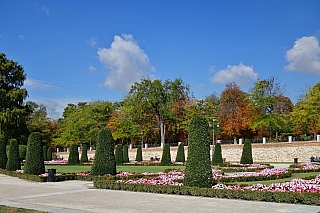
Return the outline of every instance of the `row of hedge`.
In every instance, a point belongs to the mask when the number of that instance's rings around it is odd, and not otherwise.
[[[218,198],[237,199],[269,202],[286,203],[294,204],[313,205],[320,205],[320,197],[318,193],[308,193],[286,192],[269,192],[259,191],[243,190],[245,191],[237,190],[212,189],[210,188],[186,187],[186,186],[151,185],[143,184],[129,184],[121,183],[113,181],[105,180],[98,180],[94,182],[94,187],[100,189],[123,190],[127,191],[142,192],[156,193],[161,194],[166,194],[185,195]]]

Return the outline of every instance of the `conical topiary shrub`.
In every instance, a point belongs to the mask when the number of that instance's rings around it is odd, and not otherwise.
[[[184,181],[184,186],[200,187],[204,188],[208,188],[212,186],[212,172],[210,160],[210,138],[209,127],[208,123],[205,118],[198,116],[193,117],[189,126],[188,137],[189,144],[188,149],[188,154],[185,172]]]
[[[212,165],[218,165],[223,163],[222,152],[221,147],[221,143],[216,143],[214,149],[214,153],[212,159]]]
[[[180,143],[178,147],[176,158],[176,161],[174,162],[185,162],[185,157],[184,144],[182,143]]]
[[[122,165],[123,163],[123,148],[122,144],[117,144],[115,152],[115,157],[116,165]]]
[[[47,160],[49,161],[53,160],[52,159],[53,150],[50,146],[47,151]]]
[[[82,144],[82,151],[80,161],[80,163],[84,163],[88,162],[87,149],[87,144]]]
[[[25,145],[19,145],[19,154],[20,162],[26,159],[27,146]]]
[[[97,145],[96,152],[92,168],[91,169],[91,174],[96,176],[97,175],[103,175],[107,174],[116,175],[116,164],[114,155],[113,140],[111,131],[107,128],[104,128],[99,131],[97,138]]]
[[[128,147],[129,146],[125,144],[123,147],[123,163],[128,163],[129,161]]]
[[[15,139],[11,139],[10,141],[9,156],[6,167],[6,170],[11,171],[20,170],[21,168],[20,162],[19,153],[18,141]]]
[[[0,169],[6,169],[7,160],[6,147],[6,143],[4,138],[1,134],[0,136]]]
[[[43,146],[43,151],[44,161],[47,161],[47,147],[45,146]]]
[[[160,165],[162,166],[166,166],[171,165],[171,159],[170,146],[169,144],[165,144],[163,149],[162,158],[161,156],[161,161]]]
[[[71,165],[76,165],[80,163],[79,155],[78,150],[78,145],[76,144],[72,144],[70,150],[69,156],[68,159],[68,163],[66,164]]]
[[[142,153],[142,149],[141,145],[138,145],[137,149],[136,158],[135,160],[139,162],[143,161]]]
[[[250,141],[245,141],[243,148],[242,154],[240,162],[242,164],[253,164],[252,151],[252,146]]]
[[[24,173],[37,175],[45,173],[44,159],[43,156],[42,138],[41,133],[37,132],[34,132],[29,135],[27,146],[26,161],[24,167]]]

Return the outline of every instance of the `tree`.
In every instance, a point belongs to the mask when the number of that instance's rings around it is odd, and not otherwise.
[[[184,185],[187,186],[201,187],[208,188],[212,186],[212,175],[210,159],[210,138],[209,127],[208,123],[205,118],[199,116],[195,116],[191,121],[189,128],[189,141],[188,154],[185,173],[184,181]]]
[[[162,156],[160,164],[162,166],[167,166],[171,165],[171,157],[170,148],[170,144],[165,144],[163,150]]]
[[[220,123],[223,128],[223,134],[227,135],[232,137],[236,143],[237,137],[245,137],[247,132],[250,131],[250,126],[252,119],[253,114],[252,110],[249,106],[249,102],[244,92],[240,90],[240,87],[236,83],[232,82],[232,83],[227,84],[225,89],[222,93],[220,99],[220,103],[218,107],[218,119]]]
[[[6,169],[7,159],[6,148],[6,144],[3,136],[0,133],[0,169]]]
[[[142,153],[142,149],[141,145],[138,145],[137,149],[136,158],[135,160],[139,162],[143,161]]]
[[[286,121],[283,116],[279,116],[279,111],[277,111],[277,107],[282,99],[276,98],[282,95],[284,90],[276,80],[276,79],[272,77],[265,80],[256,80],[254,87],[251,91],[251,93],[249,97],[251,102],[251,106],[253,109],[256,116],[255,120],[252,124],[252,128],[260,130],[267,129],[269,132],[269,137],[271,141],[272,135],[272,131],[275,129],[279,129]]]
[[[245,141],[243,148],[242,154],[240,162],[242,164],[253,164],[252,151],[252,146],[250,141]]]
[[[70,150],[69,156],[68,159],[68,163],[66,164],[71,165],[75,165],[79,164],[80,160],[79,158],[78,145],[76,144],[72,144]]]
[[[27,174],[32,174],[37,175],[45,173],[44,159],[43,156],[42,137],[41,133],[37,132],[34,132],[29,135],[28,140],[27,148],[26,161],[24,167],[24,172]]]
[[[215,145],[214,154],[212,158],[212,165],[218,165],[223,163],[222,152],[221,147],[221,143],[216,143]]]
[[[44,161],[47,161],[47,147],[45,146],[43,146],[43,151]]]
[[[80,161],[80,163],[84,163],[88,162],[87,148],[87,144],[82,144],[82,151]]]
[[[97,148],[94,161],[91,170],[91,174],[96,176],[98,175],[102,175],[100,176],[107,174],[115,175],[116,173],[116,164],[115,160],[113,144],[113,140],[111,131],[107,128],[104,128],[99,131],[97,138]]]
[[[5,54],[0,53],[0,132],[4,137],[6,142],[11,138],[16,138],[20,137],[19,131],[21,131],[20,127],[25,124],[25,119],[30,113],[29,108],[24,104],[24,100],[27,98],[28,94],[26,88],[21,88],[26,78],[23,67],[16,62],[7,59]]]
[[[180,143],[178,147],[176,158],[175,162],[185,162],[185,157],[184,144],[182,143]]]
[[[142,112],[146,112],[151,115],[153,115],[156,119],[161,139],[161,143],[164,144],[165,142],[166,127],[166,123],[171,119],[174,114],[174,105],[179,101],[183,101],[188,99],[189,93],[189,86],[185,85],[181,79],[177,79],[173,81],[167,80],[162,84],[162,81],[157,79],[152,81],[152,80],[144,78],[140,83],[136,82],[131,88],[128,94],[128,98],[132,100],[136,110],[136,113],[142,115]]]
[[[128,149],[128,145],[125,144],[123,147],[123,163],[128,163],[129,161]]]
[[[116,165],[122,165],[123,163],[123,148],[122,144],[118,144],[116,147],[115,156]]]
[[[21,169],[19,156],[18,141],[15,139],[11,139],[10,142],[9,155],[6,167],[6,170],[11,171],[19,170]]]

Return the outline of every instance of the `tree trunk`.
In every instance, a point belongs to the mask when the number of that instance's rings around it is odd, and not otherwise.
[[[165,124],[163,120],[161,120],[160,123],[160,128],[161,140],[161,144],[165,144]]]
[[[315,120],[313,126],[314,124],[314,140],[316,140],[317,135],[316,126],[316,122]]]

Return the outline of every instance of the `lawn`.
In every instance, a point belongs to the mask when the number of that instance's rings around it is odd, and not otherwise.
[[[42,211],[33,210],[29,209],[20,208],[12,207],[1,205],[0,206],[0,213],[13,213],[18,212],[22,213],[20,212],[25,213],[42,213]]]

